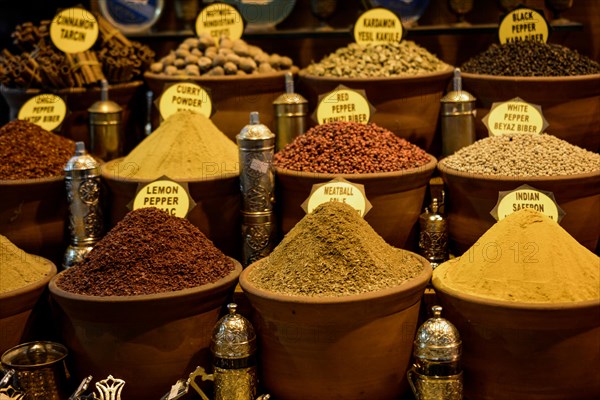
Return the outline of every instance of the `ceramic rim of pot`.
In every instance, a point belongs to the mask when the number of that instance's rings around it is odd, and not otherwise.
[[[52,278],[57,274],[57,268],[55,264],[51,261],[45,258],[40,256],[32,255],[28,254],[28,255],[36,257],[40,260],[42,260],[45,264],[49,265],[50,269],[43,278],[37,281],[28,284],[19,288],[6,292],[0,293],[0,302],[5,299],[20,296],[20,295],[34,291],[42,287],[47,285]]]
[[[125,157],[119,157],[101,165],[101,172],[102,178],[113,181],[133,183],[149,183],[160,179],[164,174],[153,179],[146,179],[131,177],[126,177],[116,176],[112,173],[110,171],[113,166],[123,161]],[[239,177],[239,170],[235,171],[237,172],[225,173],[218,176],[201,178],[196,178],[180,179],[167,176],[168,179],[171,179],[177,182],[185,183],[206,182],[240,178]]]
[[[432,279],[432,284],[436,292],[441,292],[446,295],[463,301],[476,304],[499,309],[513,310],[550,312],[560,310],[592,308],[600,307],[600,299],[571,302],[548,302],[544,303],[536,302],[527,303],[523,302],[513,302],[509,301],[477,296],[460,292],[445,285],[440,286],[437,279]]]
[[[305,69],[299,71],[298,75],[304,79],[319,82],[330,82],[332,81],[342,83],[364,83],[366,84],[374,82],[400,82],[405,81],[414,82],[423,80],[425,81],[450,78],[453,73],[454,67],[448,65],[448,68],[439,71],[422,73],[423,74],[409,75],[404,75],[385,77],[358,78],[346,77],[324,76],[311,75],[307,73]]]
[[[428,173],[436,168],[438,163],[436,158],[432,154],[427,154],[430,158],[429,162],[421,166],[409,169],[399,171],[368,173],[348,174],[322,173],[303,171],[298,171],[274,166],[275,173],[277,174],[295,177],[308,177],[316,179],[328,180],[336,178],[342,178],[348,180],[366,181],[386,178],[403,177],[401,176],[416,175],[422,173]]]
[[[548,84],[570,82],[589,81],[600,80],[600,73],[596,74],[565,76],[504,76],[469,73],[461,71],[461,75],[462,79],[477,81],[498,81],[499,83],[506,82],[518,82],[522,83],[533,82],[538,82]]]
[[[69,87],[65,88],[53,90],[49,90],[50,93],[59,95],[64,94],[71,94],[86,93],[92,91],[100,93],[102,88],[98,87],[91,87],[87,88],[81,87]],[[2,92],[13,93],[23,93],[21,92],[29,93],[33,95],[37,94],[42,93],[42,88],[23,88],[9,87],[2,85],[0,85]],[[143,80],[139,79],[129,82],[125,82],[113,84],[109,84],[108,88],[109,90],[109,98],[111,91],[118,90],[125,88],[135,87],[143,85]]]
[[[291,295],[274,292],[256,287],[248,278],[249,273],[264,259],[254,262],[243,270],[240,276],[239,281],[240,285],[244,291],[261,298],[263,298],[282,303],[309,304],[321,305],[330,304],[346,304],[363,302],[367,302],[377,298],[391,297],[403,292],[409,293],[421,286],[425,287],[431,278],[432,272],[432,268],[429,262],[423,257],[415,253],[406,250],[402,250],[421,261],[423,267],[422,271],[416,276],[399,285],[375,291],[343,296],[309,296]]]
[[[58,175],[60,176],[38,178],[18,179],[11,180],[9,179],[0,179],[0,187],[5,186],[16,186],[36,184],[43,184],[57,182],[64,180],[64,175]]]
[[[171,82],[175,83],[179,82],[183,83],[188,82],[196,83],[207,82],[230,81],[254,81],[259,79],[284,77],[287,72],[292,72],[294,75],[298,73],[299,69],[297,66],[292,66],[290,69],[267,73],[262,73],[242,75],[222,75],[218,76],[210,75],[192,76],[181,74],[183,75],[168,76],[168,75],[152,73],[148,71],[143,74],[144,78],[159,81]],[[282,91],[284,88],[282,85]]]
[[[70,300],[89,303],[141,303],[149,301],[163,300],[181,297],[207,291],[208,292],[218,288],[227,286],[237,280],[242,270],[241,264],[235,258],[227,257],[234,262],[234,269],[227,275],[214,282],[191,288],[183,289],[177,291],[163,292],[152,294],[124,296],[99,296],[85,295],[69,292],[59,287],[56,283],[57,279],[67,271],[63,271],[52,278],[49,283],[49,290],[53,295]]]
[[[525,182],[538,181],[556,181],[573,180],[593,178],[600,178],[600,170],[585,173],[566,175],[556,175],[546,176],[542,175],[520,176],[496,175],[488,175],[461,171],[445,166],[442,159],[437,165],[438,170],[443,174],[465,178],[469,178],[487,181],[521,181]]]

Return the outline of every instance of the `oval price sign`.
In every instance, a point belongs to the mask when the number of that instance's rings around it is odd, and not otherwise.
[[[392,42],[401,42],[403,35],[403,27],[400,18],[390,10],[383,8],[375,8],[367,11],[359,16],[354,26],[353,32],[356,43],[363,45],[370,43],[376,44]]]
[[[95,43],[98,37],[99,29],[98,22],[92,13],[82,8],[75,7],[63,10],[57,13],[50,24],[50,37],[55,46],[60,50],[66,53],[77,53],[89,50]]]
[[[48,131],[52,131],[60,126],[64,120],[67,112],[67,107],[65,101],[59,96],[52,94],[42,94],[33,97],[23,104],[18,113],[17,119],[21,120],[25,120],[33,123]]]

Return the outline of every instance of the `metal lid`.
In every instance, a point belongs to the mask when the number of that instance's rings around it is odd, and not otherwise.
[[[442,103],[455,102],[475,102],[476,98],[468,92],[462,89],[462,82],[461,73],[459,68],[454,68],[453,86],[453,90],[448,92],[441,100]]]
[[[309,103],[301,94],[295,93],[294,89],[294,85],[293,76],[291,72],[287,72],[285,75],[286,92],[278,97],[273,103],[275,105],[305,104]]]
[[[92,113],[109,114],[117,113],[121,113],[123,109],[119,104],[108,99],[108,83],[106,80],[102,80],[101,85],[101,100],[96,102],[88,108],[88,112]]]
[[[415,358],[427,361],[442,362],[449,362],[460,360],[462,344],[459,333],[456,327],[447,320],[441,317],[442,306],[432,306],[433,317],[423,323],[417,332],[413,351]]]
[[[64,172],[74,171],[78,171],[95,169],[100,167],[100,163],[86,151],[84,142],[78,141],[76,144],[75,154],[69,159],[64,168]]]
[[[250,357],[256,352],[256,335],[252,325],[246,318],[236,313],[238,307],[234,302],[227,305],[229,314],[220,319],[213,330],[212,338],[210,348],[215,357],[227,359],[237,359]]]
[[[246,125],[237,136],[236,139],[241,140],[259,140],[274,139],[275,136],[266,125],[261,124],[259,118],[259,113],[255,111],[250,113],[250,121],[249,125]]]

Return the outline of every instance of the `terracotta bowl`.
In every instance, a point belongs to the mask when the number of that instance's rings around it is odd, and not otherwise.
[[[178,291],[151,295],[98,297],[76,294],[62,290],[56,283],[62,272],[50,281],[49,287],[54,303],[54,311],[61,328],[63,342],[69,349],[75,377],[77,382],[89,375],[96,377],[106,377],[110,375],[126,380],[122,398],[137,400],[145,400],[161,397],[180,378],[185,377],[200,365],[210,367],[210,354],[209,347],[213,328],[217,321],[222,308],[233,291],[243,267],[235,260],[235,270],[215,283]]]
[[[512,191],[525,183],[539,190],[552,192],[559,206],[566,214],[559,224],[572,236],[591,251],[595,251],[599,243],[600,231],[600,172],[563,176],[544,177],[546,176],[523,177],[493,176],[461,172],[448,168],[440,163],[438,168],[446,186],[446,212],[448,216],[450,243],[454,254],[464,254],[496,221],[489,212],[497,205],[499,191]]]
[[[17,180],[0,180],[0,233],[7,237],[18,247],[29,253],[38,255],[48,258],[58,265],[62,265],[62,260],[69,238],[65,224],[68,217],[68,207],[65,184],[62,176],[46,178]]]
[[[241,224],[239,211],[241,206],[241,195],[238,175],[226,175],[221,177],[192,180],[186,181],[192,198],[197,203],[187,216],[188,220],[202,231],[224,253],[235,258],[241,257]],[[102,177],[108,188],[108,216],[110,228],[115,225],[130,211],[128,206],[135,196],[139,184],[151,182],[151,180],[143,180],[131,178],[131,166],[121,165],[123,158],[119,158],[104,164],[102,170]]]
[[[422,261],[424,268],[420,275],[400,286],[379,291],[343,297],[307,297],[284,295],[257,288],[248,279],[249,274],[259,261],[246,268],[240,276],[240,283],[254,311],[253,322],[259,341],[259,365],[262,383],[268,392],[278,399],[295,400],[315,399],[376,400],[398,399],[407,390],[406,372],[409,365],[422,295],[432,273],[431,265],[423,258],[414,254]]]
[[[33,312],[34,308],[40,301],[51,278],[56,275],[57,271],[56,265],[49,260],[45,260],[51,270],[41,279],[26,286],[8,292],[0,293],[0,354],[22,342],[34,339],[37,334],[34,330],[35,325],[33,321],[36,317]]]
[[[305,214],[301,206],[304,201],[309,197],[313,185],[330,181],[337,177],[341,177],[353,183],[364,185],[366,195],[373,208],[365,215],[365,219],[377,233],[385,239],[391,246],[413,250],[417,249],[418,218],[422,211],[422,207],[428,182],[435,169],[437,160],[431,155],[431,161],[424,166],[404,171],[384,173],[358,174],[333,174],[300,172],[275,167],[276,177],[276,214],[280,233],[285,234],[299,222]]]
[[[125,83],[109,85],[109,99],[119,104],[123,109],[122,122],[125,135],[125,149],[132,149],[143,137],[143,126],[145,122],[145,108],[138,105],[144,104],[145,94],[142,81],[134,81]],[[100,100],[100,87],[91,88],[71,88],[58,90],[54,92],[65,100],[69,112],[60,128],[59,133],[75,141],[84,141],[87,149],[91,147],[89,132],[89,114],[87,110],[96,102]],[[45,92],[40,89],[21,89],[2,87],[1,92],[10,108],[10,119],[16,119],[19,110],[24,103],[32,97]]]
[[[548,304],[535,303],[531,304],[508,302],[482,298],[460,293],[442,286],[434,279],[433,284],[444,311],[444,316],[458,328],[463,342],[464,393],[466,399],[488,400],[532,400],[597,399],[600,392],[600,369],[595,367],[600,361],[600,300],[572,303]]]
[[[211,76],[189,77],[167,77],[163,75],[146,72],[144,78],[155,97],[159,98],[165,89],[173,83],[185,81],[197,84],[208,90],[213,104],[214,112],[211,119],[219,129],[235,142],[235,137],[248,122],[250,111],[259,111],[261,122],[274,130],[274,116],[273,101],[285,91],[285,70],[272,73],[242,76]],[[154,110],[153,126],[158,126],[160,120],[158,110]],[[291,71],[295,75],[298,70],[295,66]]]
[[[482,118],[489,113],[492,103],[507,101],[518,96],[529,103],[541,105],[544,116],[549,124],[547,132],[571,143],[595,152],[600,151],[600,74],[563,77],[507,77],[466,73],[462,73],[463,88],[477,98],[476,126],[478,139],[489,136],[487,129],[482,122]]]
[[[368,79],[320,77],[309,75],[304,71],[300,71],[298,90],[308,99],[311,113],[317,107],[319,95],[332,91],[340,85],[355,89],[360,89],[364,90],[369,101],[376,110],[372,116],[371,121],[394,132],[399,136],[415,144],[431,153],[438,124],[440,109],[440,100],[452,75],[453,71],[449,66],[448,70],[408,77],[366,78]]]

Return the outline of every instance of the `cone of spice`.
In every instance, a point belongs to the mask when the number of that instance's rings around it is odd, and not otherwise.
[[[235,267],[233,261],[227,257],[199,230],[186,219],[176,217],[153,207],[131,211],[102,239],[95,246],[82,262],[62,273],[56,283],[59,288],[72,293],[94,296],[122,296],[145,295],[177,291],[213,283],[231,273]]]

